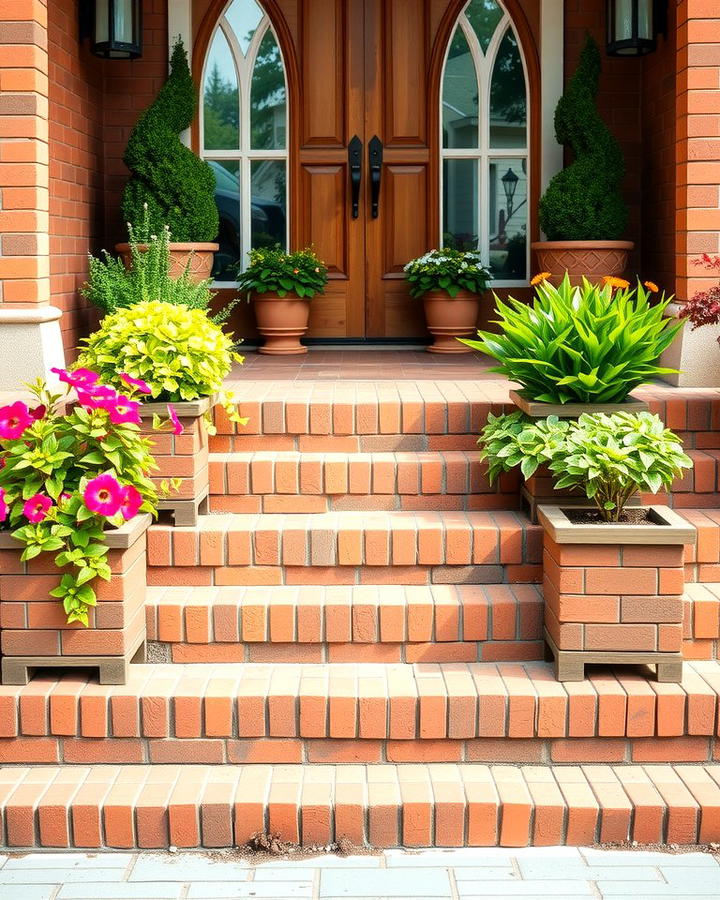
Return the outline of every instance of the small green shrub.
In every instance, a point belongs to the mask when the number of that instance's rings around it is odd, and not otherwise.
[[[81,288],[81,294],[106,314],[142,302],[154,300],[195,309],[206,309],[214,295],[210,290],[211,279],[196,283],[189,274],[189,261],[184,272],[177,278],[170,277],[169,230],[165,225],[157,235],[151,235],[144,250],[139,250],[134,228],[130,224],[129,229],[131,264],[128,270],[123,261],[103,251],[101,257],[89,256],[89,274],[87,283]]]
[[[151,398],[160,401],[187,401],[211,395],[219,391],[234,361],[242,362],[242,357],[234,352],[232,338],[208,318],[206,311],[150,300],[119,310],[104,318],[98,330],[83,341],[86,345],[76,364],[98,373],[103,383],[119,387],[124,385],[119,373],[124,373],[148,383]]]
[[[680,438],[664,426],[659,417],[648,412],[632,413],[621,412],[613,414],[585,414],[575,421],[563,421],[553,417],[535,422],[518,413],[489,419],[479,439],[492,481],[502,472],[518,466],[526,478],[533,474],[541,463],[546,463],[554,477],[554,488],[578,490],[592,501],[605,521],[618,521],[629,499],[638,491],[659,492],[662,488],[669,489],[683,469],[692,468],[692,461],[684,452]]]
[[[300,298],[311,299],[318,293],[323,293],[327,280],[327,268],[310,248],[292,252],[285,252],[279,245],[269,248],[256,248],[249,253],[250,264],[245,271],[238,270],[239,289],[248,293],[274,293],[282,298],[291,293]]]
[[[614,240],[622,236],[627,221],[627,209],[619,190],[624,174],[624,163],[620,147],[599,114],[596,104],[601,63],[599,50],[593,38],[588,34],[577,68],[556,108],[555,127],[557,141],[572,151],[575,160],[552,178],[539,205],[540,226],[550,240]]]
[[[481,340],[464,340],[468,345],[490,355],[500,363],[492,369],[521,384],[529,399],[553,403],[606,403],[623,401],[634,388],[675,370],[658,366],[657,361],[663,351],[670,345],[683,323],[662,314],[670,301],[662,297],[659,302],[649,303],[650,292],[638,284],[637,289],[621,288],[613,291],[612,284],[594,285],[585,280],[582,286],[572,287],[567,276],[557,288],[547,281],[538,283],[532,305],[510,298],[505,303],[496,297],[496,310],[501,333],[477,332]]]
[[[405,276],[409,286],[409,291],[412,297],[419,298],[429,291],[445,290],[452,299],[463,289],[479,295],[486,290],[490,277],[490,272],[481,262],[480,252],[473,250],[459,250],[446,247],[440,250],[432,250],[404,265]]]
[[[123,194],[122,208],[125,221],[135,226],[138,239],[147,240],[151,234],[159,235],[164,225],[168,226],[174,242],[206,242],[215,240],[218,234],[219,220],[215,199],[215,177],[208,163],[200,159],[179,140],[180,133],[191,125],[196,109],[195,91],[182,41],[178,39],[173,48],[169,76],[152,105],[142,114],[130,137],[123,160],[132,174]],[[147,234],[138,231],[146,205],[149,219]]]

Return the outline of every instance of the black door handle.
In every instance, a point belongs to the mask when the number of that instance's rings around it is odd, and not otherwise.
[[[362,160],[362,142],[358,136],[354,135],[348,145],[348,163],[350,175],[351,188],[352,218],[355,219],[359,217],[359,201],[361,182]]]
[[[381,183],[381,176],[383,152],[383,144],[376,134],[368,144],[371,187],[371,214],[372,218],[377,218],[379,214],[379,202]]]

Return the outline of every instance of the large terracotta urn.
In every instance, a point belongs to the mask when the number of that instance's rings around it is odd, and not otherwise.
[[[178,243],[172,242],[168,245],[170,258],[169,275],[173,278],[179,278],[189,264],[188,272],[192,280],[198,283],[210,277],[212,270],[215,252],[219,249],[219,244],[210,242],[199,243]],[[116,244],[115,250],[121,256],[126,267],[130,266],[131,258],[130,245],[126,243]],[[141,252],[147,249],[147,244],[138,244],[137,249]]]
[[[309,300],[300,298],[290,293],[283,298],[271,293],[253,294],[253,302],[258,330],[265,339],[265,343],[259,348],[259,353],[270,355],[294,355],[307,353],[307,347],[301,344],[299,339],[307,333],[309,317]]]
[[[479,296],[463,289],[452,299],[445,290],[427,291],[423,296],[426,324],[429,332],[434,338],[434,343],[427,347],[428,352],[448,354],[467,353],[471,352],[471,348],[460,342],[459,338],[473,337],[476,333],[479,310]]]
[[[531,244],[537,256],[537,272],[550,272],[553,283],[559,283],[567,272],[572,284],[581,284],[583,276],[593,282],[599,281],[605,276],[622,276],[627,269],[628,256],[635,246],[631,241],[538,241]]]

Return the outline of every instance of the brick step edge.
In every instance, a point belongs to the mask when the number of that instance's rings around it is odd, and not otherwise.
[[[248,765],[217,767],[102,766],[71,770],[57,767],[0,769],[0,844],[11,849],[54,848],[116,849],[217,848],[243,847],[257,832],[276,833],[284,840],[308,846],[328,844],[343,837],[356,845],[382,848],[417,847],[592,845],[597,842],[624,842],[686,844],[717,842],[720,838],[720,766],[610,766],[558,767],[490,765],[372,766],[309,767]]]

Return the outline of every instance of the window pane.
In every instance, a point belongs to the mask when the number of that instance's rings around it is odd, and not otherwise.
[[[457,249],[476,249],[478,244],[478,186],[477,182],[478,162],[473,159],[445,159],[443,164],[443,245]]]
[[[219,281],[236,281],[236,268],[240,258],[240,230],[241,226],[240,203],[240,167],[238,161],[223,161],[209,160],[208,162],[214,173],[216,182],[215,199],[219,214],[219,232],[217,241],[220,246],[214,257],[213,278]]]
[[[527,160],[517,158],[499,158],[490,161],[489,168],[489,260],[494,279],[525,279],[527,275]]]
[[[234,0],[226,11],[225,16],[233,29],[244,56],[259,24],[263,17],[263,11],[254,0]]]
[[[452,40],[444,72],[442,109],[443,125],[443,147],[448,148],[473,148],[478,146],[478,82],[469,46],[460,26],[457,26]]]
[[[206,66],[203,96],[203,136],[204,146],[206,150],[237,149],[239,145],[239,103],[237,75],[229,45],[220,28],[218,28],[213,39]]]
[[[271,246],[277,243],[286,248],[286,164],[284,160],[252,160],[251,165],[251,239],[253,248]]]
[[[491,86],[490,113],[490,148],[513,148],[526,146],[526,126],[527,120],[525,75],[516,39],[511,29],[508,29],[500,45],[495,62]]]
[[[251,149],[284,149],[286,134],[286,97],[283,64],[279,49],[272,32],[268,30],[262,40],[255,63],[252,79],[251,92]]]
[[[503,11],[494,0],[472,0],[464,12],[473,27],[484,54],[485,53],[499,22],[503,17]]]

